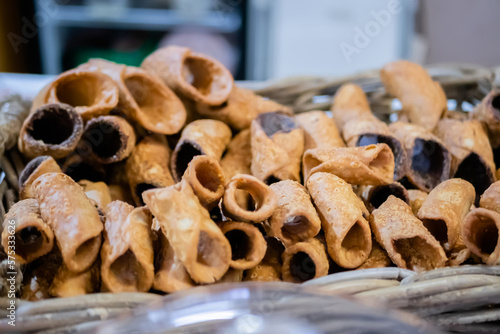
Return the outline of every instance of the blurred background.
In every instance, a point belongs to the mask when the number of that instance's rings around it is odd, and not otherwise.
[[[468,62],[486,66],[500,65],[499,20],[500,0],[353,0],[349,1],[315,0],[22,0],[24,1],[0,1],[0,72],[55,74],[78,65],[93,57],[100,57],[131,65],[139,65],[144,57],[159,47],[171,44],[183,45],[212,56],[227,66],[238,80],[261,80],[299,75],[339,76],[378,67],[392,60],[403,58],[421,63]]]

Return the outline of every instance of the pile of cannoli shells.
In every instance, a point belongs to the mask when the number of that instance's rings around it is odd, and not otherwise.
[[[493,148],[500,144],[500,93],[491,92],[467,119],[448,118],[447,99],[440,85],[420,66],[403,60],[386,65],[380,73],[387,92],[403,103],[398,122],[388,125],[374,116],[363,90],[354,84],[344,84],[335,95],[330,116],[321,110],[294,115],[292,110],[236,85],[229,71],[216,60],[183,47],[169,46],[150,54],[138,68],[95,59],[59,75],[38,94],[19,136],[18,147],[28,162],[19,180],[20,199],[5,216],[5,222],[16,221],[16,260],[25,266],[21,297],[30,300],[104,292],[141,292],[170,293],[199,285],[245,281],[283,281],[299,283],[340,271],[393,266],[418,271],[470,263],[500,264],[500,182],[496,182]],[[7,249],[9,238],[5,227],[1,244]]]

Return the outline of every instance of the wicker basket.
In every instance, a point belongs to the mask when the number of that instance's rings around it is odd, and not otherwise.
[[[418,274],[395,267],[342,272],[303,283],[331,294],[347,294],[369,302],[386,303],[391,307],[401,309],[420,316],[446,331],[469,333],[477,332],[500,333],[500,266],[469,265],[458,267],[448,267]],[[9,299],[0,297],[0,332],[24,332],[65,333],[93,329],[103,320],[108,319],[124,311],[161,298],[159,295],[143,293],[125,293],[117,294],[99,293],[62,299],[52,299],[36,302],[17,300],[16,327],[8,325],[6,315]],[[312,110],[329,110],[331,98],[340,85],[346,82],[354,82],[360,85],[368,94],[374,113],[386,121],[392,121],[396,118],[398,106],[384,91],[378,76],[378,71],[368,71],[357,75],[338,79],[316,78],[293,78],[277,82],[260,84],[255,90],[259,94],[272,98],[278,102],[292,107],[297,112]],[[460,113],[469,111],[476,104],[493,88],[500,86],[500,70],[468,65],[449,64],[433,66],[428,68],[434,79],[441,83],[449,99],[455,100],[455,111],[460,118]],[[2,154],[4,145],[0,145],[0,221],[18,197],[18,177],[24,166],[24,159],[14,147]],[[25,110],[12,119],[12,128],[19,130],[21,119],[27,116]],[[0,113],[6,111],[1,107]]]

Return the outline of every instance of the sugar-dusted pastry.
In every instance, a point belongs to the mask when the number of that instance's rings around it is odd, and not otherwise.
[[[144,138],[136,145],[126,163],[126,172],[131,194],[133,196],[135,204],[139,206],[144,204],[142,200],[142,192],[149,189],[156,188],[162,188],[168,186],[175,184],[174,183],[169,167],[170,155],[170,150],[164,137],[157,135],[153,135]]]
[[[225,185],[226,183],[223,171],[217,160],[212,157],[205,155],[194,156],[189,164],[182,178],[188,182],[202,205],[209,211],[215,207],[224,194]]]
[[[193,280],[198,283],[212,283],[220,279],[228,270],[231,259],[231,247],[229,242],[216,224],[211,219],[209,213],[201,204],[187,181],[183,180],[179,183],[166,188],[146,190],[143,194],[143,199],[146,204],[158,221],[176,255],[182,263]]]
[[[222,121],[234,129],[241,130],[248,128],[253,120],[261,113],[280,111],[290,113],[289,108],[255,94],[253,91],[232,85],[233,87],[227,101],[218,106],[208,105],[202,102],[198,102],[196,105],[196,109],[199,114],[205,117]]]
[[[495,183],[491,184],[481,196],[480,199],[479,203],[480,207],[498,212],[500,213],[500,181],[496,181]]]
[[[345,144],[333,119],[327,116],[325,112],[321,111],[310,111],[308,112],[301,113],[295,116],[295,121],[304,131],[304,151],[309,150],[307,149],[322,148],[345,147]]]
[[[379,208],[373,211],[370,217],[370,223],[375,237],[377,241],[387,252],[393,263],[402,268],[417,271],[423,271],[443,267],[447,260],[446,254],[439,243],[425,227],[419,219],[414,216],[410,207],[400,199],[390,196],[386,202],[382,204]]]
[[[277,197],[271,188],[253,176],[244,174],[236,174],[227,185],[222,202],[222,208],[224,215],[236,221],[258,223],[264,221],[269,218],[277,207]],[[239,204],[237,198],[237,194],[242,191],[249,193],[255,203],[253,209],[249,208],[242,208]]]
[[[320,172],[312,175],[307,182],[307,187],[320,217],[325,235],[328,253],[333,260],[340,266],[344,268],[356,268],[366,261],[371,251],[372,245],[372,238],[369,224],[367,220],[369,215],[368,211],[362,201],[354,193],[351,186],[339,177],[329,173]]]
[[[50,295],[54,297],[72,297],[92,293],[98,291],[100,284],[100,280],[99,261],[96,261],[90,268],[80,273],[71,272],[64,264],[60,266],[50,286],[49,291]]]
[[[92,71],[99,71],[108,75],[114,80],[119,90],[119,99],[117,108],[146,129],[155,133],[170,135],[179,132],[186,120],[186,111],[183,104],[176,94],[172,91],[154,75],[150,74],[141,68],[123,65],[102,59],[92,59],[78,67]]]
[[[110,192],[109,188],[107,184],[103,182],[94,182],[87,180],[81,180],[77,183],[83,188],[85,193],[88,198],[92,200],[96,203],[99,210],[104,213],[108,204],[112,201]]]
[[[104,164],[114,163],[125,159],[131,154],[136,142],[136,138],[134,130],[130,124],[123,118],[118,116],[101,116],[92,119],[86,123],[85,129],[82,140],[85,147],[80,147],[80,149],[85,151],[87,160]]]
[[[484,97],[480,104],[475,107],[471,114],[472,118],[477,120],[486,126],[491,145],[494,149],[500,146],[500,90],[493,90]]]
[[[360,186],[357,192],[364,202],[366,206],[370,212],[377,208],[386,201],[388,197],[392,195],[403,200],[403,201],[409,205],[410,201],[408,192],[404,186],[398,182],[394,182],[386,185],[370,186]]]
[[[394,166],[394,157],[392,152],[387,144],[378,144],[360,147],[352,147],[346,148],[342,147],[327,149],[312,149],[305,152],[303,158],[303,165],[304,181],[316,172],[327,172],[338,176],[349,183],[359,185],[376,185],[389,184],[393,182]]]
[[[220,63],[216,60],[206,55],[191,51],[189,48],[177,46],[167,46],[154,52],[144,59],[141,65],[148,72],[159,77],[173,90],[179,95],[185,98],[213,106],[217,106],[227,101],[233,86],[233,79],[231,73]]]
[[[223,122],[215,120],[201,119],[190,123],[185,127],[177,144],[172,154],[171,161],[171,169],[174,180],[178,182],[180,180],[192,158],[197,155],[207,155],[219,161],[226,147],[230,141],[232,134],[230,128]]]
[[[372,241],[372,249],[368,259],[359,267],[355,269],[357,270],[375,268],[382,268],[391,266],[392,262],[387,253],[376,241]]]
[[[380,76],[387,92],[401,101],[403,109],[402,110],[412,123],[419,125],[428,130],[433,130],[440,118],[444,115],[447,110],[447,98],[442,88],[439,83],[432,80],[432,78],[424,68],[418,64],[403,60],[386,64],[380,71]]]
[[[472,210],[465,217],[461,232],[463,240],[468,249],[485,263],[489,265],[496,265],[500,264],[500,213],[495,211],[480,207]]]
[[[415,216],[417,215],[418,211],[428,196],[428,193],[417,189],[410,189],[409,191],[408,189],[409,200],[409,204]]]
[[[230,264],[230,268],[243,270],[252,268],[261,262],[265,255],[267,247],[264,237],[257,227],[251,224],[239,222],[228,221],[226,222],[222,222],[219,226],[231,245],[232,258]]]
[[[144,207],[135,208],[129,204],[119,201],[113,201],[106,207],[106,218],[104,240],[101,251],[101,275],[102,281],[106,289],[112,292],[145,292],[149,290],[153,284],[154,274],[154,260],[153,247],[151,233],[152,216],[148,209]]]
[[[449,149],[443,141],[426,129],[418,125],[401,122],[389,124],[389,128],[395,137],[402,142],[407,153],[407,180],[419,189],[427,192],[431,190],[440,183],[449,178],[450,174],[451,156]]]
[[[55,159],[59,159],[65,157],[75,149],[83,133],[83,120],[73,107],[66,104],[47,104],[33,111],[25,120],[21,129],[18,140],[18,145],[19,151],[29,158],[34,158],[38,156],[45,155],[51,156]]]
[[[89,268],[97,257],[101,244],[101,234],[103,227],[97,210],[87,197],[82,187],[65,174],[59,173],[47,173],[36,179],[33,185],[35,197],[39,204],[42,217],[48,224],[52,228],[65,264],[72,272],[81,272]]]
[[[56,77],[54,81],[46,85],[38,94],[35,98],[32,105],[32,112],[37,109],[46,104],[66,104],[72,106],[79,115],[85,120],[108,114],[111,110],[117,106],[119,95],[118,87],[110,77],[103,73],[76,68],[62,73]]]
[[[310,240],[298,242],[286,248],[282,256],[283,259],[282,274],[283,281],[297,283],[301,283],[314,278],[319,278],[328,274],[329,266],[329,261],[326,253],[325,246],[321,241],[315,238],[308,239]]]
[[[262,261],[256,266],[246,271],[243,280],[246,281],[281,281],[282,273],[282,255],[285,249],[284,245],[283,245],[279,239],[272,237],[266,237],[267,248],[266,253]]]
[[[321,228],[321,222],[307,190],[300,183],[290,180],[285,180],[273,184],[270,186],[276,195],[278,202],[277,207],[268,221],[267,235],[278,238],[287,246],[299,241],[304,241],[314,237],[318,234]]]
[[[296,181],[300,181],[300,167],[301,159],[304,149],[304,131],[299,127],[291,116],[281,112],[271,112],[261,114],[252,122],[251,129],[251,143],[252,157],[251,168],[252,174],[265,183],[269,184],[283,180],[290,179]]]
[[[28,263],[46,254],[52,250],[54,241],[54,235],[52,230],[41,216],[40,208],[36,199],[25,199],[14,204],[4,218],[3,225],[3,230],[1,234],[1,241],[5,254],[12,255],[15,257],[15,261],[21,264]],[[14,255],[11,251],[15,251]]]
[[[61,173],[61,169],[55,160],[50,156],[40,156],[31,160],[25,167],[19,176],[19,187],[20,191],[19,195],[20,199],[25,199],[34,197],[32,186],[33,182],[41,175],[51,172]]]
[[[439,122],[435,132],[441,138],[448,148],[452,156],[451,165],[451,175],[457,178],[462,178],[470,182],[474,187],[476,191],[476,204],[479,200],[479,196],[496,180],[495,173],[496,169],[491,146],[487,135],[480,122],[473,120],[469,120],[463,121],[455,119],[444,119]]]
[[[418,212],[417,217],[421,220],[423,224],[443,247],[445,251],[449,252],[453,249],[459,238],[461,226],[465,216],[469,211],[475,199],[475,191],[473,186],[468,182],[464,180],[455,178],[444,181],[432,190],[426,198]]]

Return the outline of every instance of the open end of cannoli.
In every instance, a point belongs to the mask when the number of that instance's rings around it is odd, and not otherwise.
[[[50,158],[52,157],[48,156],[40,156],[31,160],[25,167],[21,173],[19,177],[19,187],[21,188],[22,186],[28,179],[35,170],[45,161]]]
[[[499,233],[498,227],[496,226],[495,221],[484,215],[478,215],[477,220],[471,228],[470,235],[470,239],[473,244],[477,246],[477,247],[481,253],[489,255],[494,251],[497,246]]]
[[[303,252],[298,252],[294,254],[290,260],[290,273],[294,281],[300,283],[312,279],[316,276],[316,265],[312,259],[307,253]]]
[[[456,172],[454,176],[456,178],[461,178],[470,182],[474,187],[476,191],[476,197],[475,204],[478,205],[480,197],[484,192],[491,184],[494,180],[492,172],[487,166],[481,157],[474,153],[471,153],[466,157],[458,167]]]
[[[213,168],[211,164],[207,162],[206,164],[201,163],[196,165],[195,171],[196,173],[196,177],[198,181],[203,187],[211,192],[217,192],[218,188],[223,185],[223,180],[221,180],[220,174],[217,173],[217,169]]]
[[[217,268],[225,265],[224,259],[226,259],[225,252],[223,245],[217,239],[212,237],[205,231],[201,231],[199,237],[197,248],[197,262],[205,266],[210,267]]]
[[[273,175],[270,176],[264,180],[264,183],[268,185],[282,181],[283,180],[281,180],[277,178]]]
[[[408,193],[405,188],[401,185],[396,183],[397,184],[392,184],[374,187],[371,194],[370,200],[370,204],[376,209],[386,201],[388,197],[392,195],[402,200],[407,203],[409,203]]]
[[[495,165],[497,169],[500,168],[500,146],[499,146],[495,148],[494,147],[493,152]]]
[[[86,162],[79,158],[78,159],[74,159],[64,166],[63,167],[63,172],[72,178],[76,182],[83,180],[88,180],[93,182],[104,181],[106,178],[106,172],[103,166],[96,164]]]
[[[411,167],[414,173],[418,175],[419,178],[423,180],[426,188],[432,189],[439,184],[443,175],[444,162],[446,158],[446,154],[441,145],[433,140],[427,140],[417,138],[414,143]]]
[[[101,244],[101,234],[99,236],[89,239],[83,243],[77,248],[73,257],[73,263],[82,263],[90,265],[92,263],[88,263],[90,258],[95,258],[93,255],[99,251]],[[83,266],[86,267],[88,266]]]
[[[310,228],[311,222],[305,216],[299,215],[301,216],[295,216],[287,217],[283,225],[282,229],[282,233],[285,238],[292,239],[296,237],[297,235],[301,235],[307,232]]]
[[[122,135],[119,128],[107,122],[102,122],[96,121],[86,128],[86,133],[91,135],[95,133],[100,133],[100,140],[91,140],[87,138],[88,143],[92,146],[92,151],[100,158],[105,159],[110,158],[117,154],[123,149]]]
[[[101,86],[101,79],[97,76],[86,74],[81,74],[78,76],[68,76],[66,79],[59,82],[57,88],[57,98],[60,102],[68,104],[75,107],[78,106],[92,106],[99,100],[102,93],[100,90]]]
[[[497,118],[498,117],[500,116],[500,94],[496,94],[492,99],[491,103],[492,107],[496,110],[497,114]]]
[[[138,183],[135,188],[135,192],[137,197],[140,201],[142,205],[146,205],[145,204],[142,198],[142,193],[147,190],[158,188],[155,185],[147,183]]]
[[[214,82],[214,75],[210,70],[215,68],[204,59],[200,58],[194,58],[188,57],[184,62],[182,68],[182,73],[184,80],[198,90],[201,94],[205,95],[209,95],[215,90],[219,88],[216,82]]]
[[[446,244],[448,241],[448,229],[446,224],[443,220],[439,219],[433,220],[435,219],[423,219],[422,222],[423,224],[442,246]]]
[[[70,138],[75,133],[83,131],[83,124],[77,113],[66,108],[55,105],[48,105],[42,107],[35,112],[32,117],[30,126],[27,127],[27,132],[33,139],[41,141],[47,144],[60,145]]]
[[[394,157],[395,166],[394,175],[394,180],[398,180],[403,176],[404,172],[404,150],[401,144],[398,140],[391,136],[382,135],[376,134],[371,134],[367,133],[360,136],[356,145],[357,146],[366,146],[374,144],[379,144],[384,143],[388,145],[393,153]]]
[[[147,275],[145,270],[142,266],[138,261],[135,255],[132,251],[128,250],[116,259],[110,266],[110,270],[113,275],[117,280],[121,284],[134,287],[139,288],[140,280],[141,277],[145,277]]]
[[[368,254],[369,250],[369,242],[366,238],[366,234],[364,229],[360,223],[356,222],[350,229],[342,241],[341,246],[344,251],[344,256],[347,262],[355,262],[359,261],[359,258],[364,256]]]
[[[420,271],[432,269],[436,267],[435,259],[439,258],[438,250],[430,245],[422,237],[416,236],[410,238],[398,239],[393,241],[395,252],[399,254],[405,262],[408,269]]]
[[[229,242],[231,246],[232,256],[232,260],[235,261],[243,259],[246,259],[251,249],[251,242],[249,237],[244,231],[240,230],[231,230],[227,232],[226,231],[225,235]]]
[[[179,177],[183,175],[194,156],[200,155],[204,154],[197,144],[186,141],[182,143],[176,155],[175,164],[176,173]]]
[[[276,132],[288,133],[295,129],[299,128],[298,127],[293,118],[286,114],[282,112],[269,112],[260,114],[256,119],[258,123],[263,130],[270,139]]]
[[[36,253],[43,244],[43,237],[41,232],[35,227],[30,226],[24,228],[20,231],[15,234],[16,249],[15,250],[18,255],[25,259],[30,255]]]

